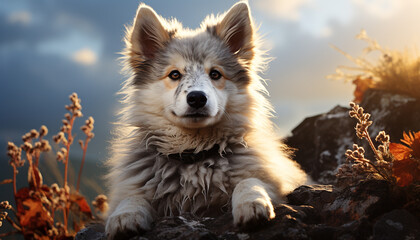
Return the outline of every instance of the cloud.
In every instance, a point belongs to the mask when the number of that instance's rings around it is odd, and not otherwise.
[[[72,55],[72,60],[76,62],[77,63],[84,65],[92,65],[96,63],[97,59],[95,52],[88,48],[84,48],[77,51]]]
[[[8,19],[9,22],[13,24],[18,24],[27,25],[31,22],[32,18],[31,13],[27,11],[16,11],[18,12],[13,12],[9,14]]]
[[[352,0],[355,5],[360,8],[364,10],[368,13],[376,17],[383,18],[388,18],[394,15],[401,9],[403,1],[399,0]]]
[[[259,0],[253,2],[257,9],[270,15],[273,17],[290,20],[296,21],[300,18],[300,14],[301,8],[313,1],[311,0],[292,0],[294,1],[286,0]]]

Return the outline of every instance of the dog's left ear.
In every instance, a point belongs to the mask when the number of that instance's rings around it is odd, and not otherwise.
[[[248,60],[252,60],[254,54],[253,50],[254,46],[253,41],[253,26],[251,18],[248,4],[245,2],[239,2],[232,7],[225,15],[221,21],[217,24],[215,29],[216,33],[229,47],[230,51],[239,57]]]
[[[159,17],[152,8],[144,4],[140,4],[135,18],[131,35],[129,38],[133,51],[140,54],[143,58],[148,59],[153,58],[158,51],[170,40],[169,34],[164,27],[164,20]]]

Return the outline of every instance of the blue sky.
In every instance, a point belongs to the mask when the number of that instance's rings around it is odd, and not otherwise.
[[[120,1],[92,0],[55,1],[51,0],[2,0],[0,4],[0,110],[0,149],[5,149],[6,142],[10,140],[17,141],[26,131],[44,124],[50,128],[50,136],[58,131],[65,110],[63,105],[68,104],[68,95],[76,91],[82,99],[84,116],[94,116],[96,138],[92,141],[88,153],[90,158],[102,161],[106,158],[106,150],[115,113],[119,106],[117,93],[125,77],[119,73],[121,67],[117,59],[123,46],[124,25],[132,21],[139,1],[129,0]],[[420,45],[420,32],[417,24],[420,20],[420,2],[415,0],[294,0],[250,0],[252,13],[266,41],[265,47],[270,49],[270,56],[274,58],[264,76],[268,80],[268,89],[277,113],[275,121],[279,126],[281,135],[285,136],[306,117],[324,112],[339,104],[347,104],[352,98],[353,87],[340,81],[327,80],[324,76],[334,73],[336,66],[351,64],[328,45],[333,44],[354,55],[360,55],[365,44],[353,38],[362,28],[382,45],[396,49]],[[175,17],[187,27],[196,28],[207,14],[223,12],[236,2],[232,0],[192,0],[178,1],[167,0],[163,1],[144,1],[165,18]]]

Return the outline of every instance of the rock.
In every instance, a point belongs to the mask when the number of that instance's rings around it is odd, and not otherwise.
[[[207,218],[199,219],[191,215],[185,214],[187,215],[172,217],[166,217],[161,219],[157,221],[154,228],[150,231],[146,233],[140,238],[132,238],[133,240],[136,239],[140,240],[143,239],[153,240],[166,239],[183,240],[183,239],[206,240],[210,240],[217,239],[216,235],[209,230],[206,226],[205,223],[209,221]]]
[[[239,228],[234,226],[232,222],[232,214],[228,212],[216,218],[205,217],[201,218],[186,213],[180,216],[158,218],[151,230],[130,239],[134,240],[148,240],[189,239],[198,240],[211,239],[244,240],[262,239],[266,240],[283,239],[299,240],[310,239],[370,239],[386,239],[385,235],[398,238],[401,236],[406,237],[419,236],[419,218],[405,210],[393,210],[403,207],[402,200],[394,196],[393,188],[387,182],[379,180],[370,180],[342,189],[336,188],[331,185],[319,185],[301,186],[287,196],[289,203],[280,205],[275,208],[276,217],[268,222],[263,222],[248,228]],[[92,239],[105,240],[104,226],[92,225],[78,233],[76,240]],[[395,229],[387,225],[391,224]]]
[[[75,238],[78,240],[106,240],[106,234],[104,233],[105,229],[103,224],[99,223],[95,223],[90,225],[78,232]]]
[[[335,194],[333,191],[333,185],[311,185],[309,186],[305,185],[297,188],[292,193],[287,196],[289,203],[293,205],[309,205],[313,207],[318,210],[322,210],[325,205],[330,203],[335,200]]]
[[[408,239],[420,239],[420,223],[418,219],[406,210],[402,209],[397,209],[383,215],[375,224],[373,228],[373,240],[385,240]]]
[[[371,180],[369,181],[361,182],[355,186],[351,186],[336,193],[336,198],[331,203],[325,204],[322,210],[323,222],[327,223],[334,226],[339,226],[364,217],[372,219],[390,210],[394,207],[400,205],[392,196],[391,198],[390,185],[386,181],[378,180]]]
[[[339,226],[360,219],[364,217],[372,219],[392,209],[401,205],[398,198],[392,196],[389,183],[382,180],[368,180],[360,183],[354,186],[350,186],[344,189],[339,189],[335,188],[331,185],[319,185],[303,186],[299,187],[287,196],[290,204],[295,205],[306,205],[313,206],[321,217],[320,222],[325,223],[331,226]]]
[[[170,240],[175,239],[182,240],[186,239],[193,240],[201,240],[224,239],[228,240],[277,239],[310,239],[306,233],[307,223],[314,219],[318,219],[316,212],[312,206],[292,206],[284,204],[279,206],[275,210],[276,214],[276,218],[267,223],[261,224],[252,228],[238,228],[233,226],[231,213],[227,213],[217,218],[199,218],[190,214],[185,214],[181,216],[165,217],[158,219],[151,230],[138,236],[130,238],[133,240]],[[96,224],[89,226],[78,233],[75,240],[95,239],[96,240],[105,240],[106,238],[103,225]]]
[[[349,108],[345,107],[336,106],[330,112],[307,118],[294,129],[292,131],[292,135],[285,140],[288,145],[298,150],[295,153],[295,159],[310,176],[317,182],[325,184],[331,184],[336,182],[335,173],[337,168],[345,159],[344,154],[346,150],[351,148],[354,142],[365,147],[367,158],[373,158],[366,141],[358,139],[355,134],[354,128],[357,122],[348,115]],[[365,111],[371,113],[371,119],[374,123],[369,129],[372,138],[374,139],[380,130],[385,130],[390,136],[392,142],[398,142],[404,132],[413,131],[420,131],[420,100],[415,98],[396,94],[380,90],[371,90],[366,91],[363,101],[360,105],[365,108]]]

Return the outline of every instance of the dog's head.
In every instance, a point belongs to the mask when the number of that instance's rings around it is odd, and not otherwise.
[[[140,5],[132,27],[128,29],[126,40],[127,45],[126,54],[127,63],[134,74],[131,83],[138,91],[134,92],[139,111],[149,114],[162,116],[177,126],[185,128],[202,128],[216,124],[224,117],[229,118],[229,112],[241,112],[246,104],[246,89],[250,81],[249,70],[255,53],[254,48],[254,33],[252,21],[247,3],[239,2],[223,15],[218,17],[211,16],[204,20],[200,29],[194,30],[185,29],[174,20],[168,21],[159,16],[149,7],[145,5]]]

